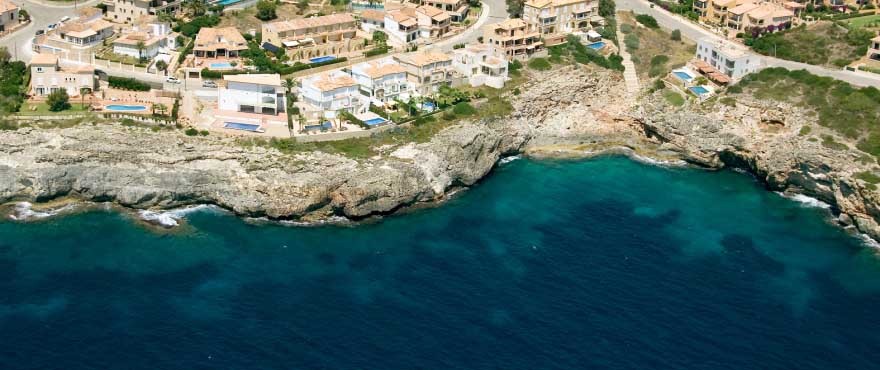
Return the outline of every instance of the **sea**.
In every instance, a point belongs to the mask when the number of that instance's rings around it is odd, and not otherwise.
[[[166,231],[146,226],[132,213],[100,208],[28,221],[0,220],[0,369],[573,369],[880,369],[880,248],[834,225],[827,205],[805,197],[788,198],[768,190],[746,173],[650,165],[619,156],[586,160],[506,160],[487,179],[441,205],[358,224],[303,225],[244,219],[207,207],[180,215],[180,226]]]

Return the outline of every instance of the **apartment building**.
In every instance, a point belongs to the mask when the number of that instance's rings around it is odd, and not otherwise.
[[[415,14],[418,24],[420,35],[423,38],[438,38],[442,37],[448,33],[451,25],[451,17],[446,11],[433,7],[423,5],[415,9]]]
[[[465,78],[472,87],[476,87],[485,85],[495,88],[502,88],[508,79],[508,63],[506,55],[499,51],[493,46],[489,44],[472,44],[463,48],[454,50],[452,66],[457,71],[459,75]]]
[[[323,117],[331,119],[338,117],[339,112],[344,110],[354,114],[361,113],[367,109],[366,99],[359,93],[359,85],[351,76],[344,72],[336,70],[307,77],[302,79],[300,91],[303,101],[312,109],[323,112]]]
[[[709,38],[705,38],[698,41],[696,56],[697,59],[706,63],[733,81],[737,81],[746,75],[757,71],[760,67],[760,62],[757,56],[750,53],[744,46],[725,40],[714,40]]]
[[[406,69],[407,77],[413,87],[412,91],[424,95],[429,95],[437,91],[440,85],[445,84],[451,84],[453,77],[452,58],[448,55],[438,51],[420,51],[401,55],[394,57],[397,62]]]
[[[388,10],[385,14],[384,23],[384,29],[391,39],[399,43],[406,44],[415,42],[419,36],[419,23],[417,18],[413,15],[408,14],[407,8],[401,8],[399,9]]]
[[[151,21],[131,28],[131,30],[113,41],[113,52],[117,54],[130,56],[136,58],[145,58],[150,59],[154,57],[162,50],[172,50],[176,49],[176,38],[177,34],[172,31],[169,24],[157,21]]]
[[[345,51],[352,48],[351,42],[356,36],[358,25],[351,13],[340,13],[310,18],[306,18],[265,23],[262,26],[262,35],[263,41],[278,47],[283,47],[293,56],[304,54],[300,57],[314,56],[338,53],[340,49]],[[306,49],[316,49],[320,51],[310,54],[297,52]]]
[[[9,0],[0,0],[0,33],[11,29],[19,24],[19,12],[20,8],[15,4]]]
[[[280,75],[276,74],[242,74],[238,75],[227,75],[223,76],[224,83],[218,91],[218,109],[222,111],[275,115],[284,112],[286,103],[284,89],[282,85]]]
[[[754,0],[694,0],[693,5],[693,9],[699,16],[699,21],[704,23],[722,26],[727,24],[729,10],[743,4],[752,2]]]
[[[522,19],[527,23],[533,26],[549,45],[565,42],[565,34],[577,31],[586,31],[592,28],[591,22],[598,23],[602,21],[598,14],[597,2],[589,0],[529,0],[524,5]]]
[[[737,32],[767,31],[772,32],[789,27],[792,21],[795,13],[779,4],[763,2],[765,3],[745,3],[734,8],[728,11],[727,24],[728,28]]]
[[[106,19],[119,23],[131,23],[144,16],[155,15],[162,12],[172,12],[180,9],[181,4],[181,0],[104,0],[103,4],[107,7],[104,15]]]
[[[493,46],[509,58],[525,58],[543,49],[543,43],[540,35],[533,25],[527,23],[521,19],[508,19],[501,22],[489,25],[485,27],[483,36],[484,42]]]
[[[31,71],[30,92],[31,96],[42,97],[63,88],[69,96],[80,96],[82,91],[86,90],[90,92],[94,91],[97,87],[97,79],[92,66],[84,66],[70,69],[60,68],[58,56],[51,54],[35,54],[32,59],[30,65]]]
[[[213,59],[227,59],[238,58],[241,51],[247,50],[247,42],[235,27],[226,27],[218,28],[202,27],[196,37],[194,42],[193,53],[197,62],[200,58]]]
[[[409,92],[409,83],[407,79],[407,72],[405,68],[390,57],[386,57],[378,60],[356,64],[351,69],[351,76],[358,85],[360,93],[369,98],[374,104],[379,105],[392,101]]]

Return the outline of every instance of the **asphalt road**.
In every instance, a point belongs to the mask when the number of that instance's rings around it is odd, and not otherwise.
[[[657,20],[661,27],[668,29],[678,29],[682,32],[682,36],[695,41],[707,37],[716,39],[724,38],[691,22],[670,13],[658,7],[651,8],[649,2],[642,0],[616,0],[618,10],[630,10],[642,14],[650,14]],[[792,70],[804,69],[815,75],[826,76],[845,81],[858,86],[872,86],[880,88],[880,75],[863,72],[855,72],[829,68],[790,61],[752,53],[761,60],[763,66],[770,67],[782,67]]]

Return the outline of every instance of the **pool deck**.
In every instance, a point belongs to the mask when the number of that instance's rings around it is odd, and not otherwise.
[[[213,121],[209,122],[205,126],[208,130],[233,135],[241,135],[263,137],[267,138],[271,137],[288,138],[291,136],[287,126],[287,118],[286,113],[275,115],[268,115],[219,110],[215,108],[212,112]],[[227,122],[233,122],[249,124],[259,124],[265,132],[260,133],[226,128],[224,127]],[[300,128],[298,122],[294,122],[294,137],[311,136],[318,136],[333,133],[329,131],[325,133],[319,132],[313,132],[309,134],[304,133],[300,133]],[[366,131],[358,125],[344,124],[345,132],[349,132]]]

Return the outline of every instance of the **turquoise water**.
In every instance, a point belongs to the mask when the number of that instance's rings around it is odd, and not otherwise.
[[[595,42],[587,45],[588,48],[596,50],[602,49],[605,45],[605,43],[600,41],[601,42]]]
[[[296,227],[251,223],[217,212],[188,214],[188,224],[171,233],[157,233],[140,227],[124,214],[99,211],[28,224],[0,221],[0,361],[3,369],[737,369],[874,369],[880,344],[880,268],[877,251],[826,223],[827,213],[767,192],[745,174],[650,167],[620,157],[578,162],[518,160],[503,166],[483,183],[444,205],[357,227]]]
[[[105,109],[111,111],[141,111],[146,110],[146,106],[140,105],[124,105],[113,104],[105,106]]]
[[[692,86],[694,87],[689,87],[689,91],[690,90],[697,95],[701,95],[709,93],[709,90],[702,86]]]
[[[680,79],[685,81],[689,81],[694,78],[689,74],[685,72],[681,71],[673,71],[673,74],[679,78]]]

